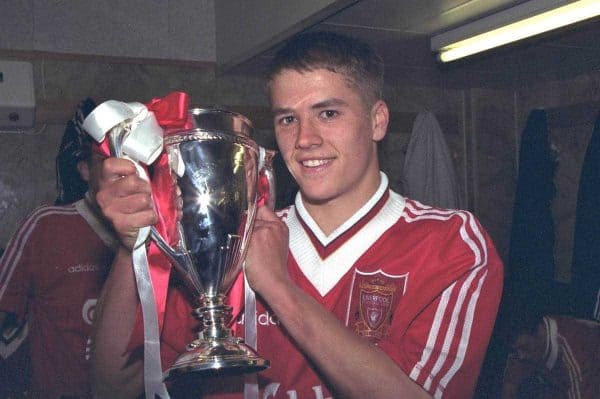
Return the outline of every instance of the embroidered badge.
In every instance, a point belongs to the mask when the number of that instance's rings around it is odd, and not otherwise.
[[[395,276],[386,274],[380,270],[370,274],[363,273],[357,270],[354,279],[352,294],[350,314],[353,314],[353,323],[355,332],[364,337],[376,342],[389,335],[393,313],[398,303],[399,299],[404,293],[407,275]]]

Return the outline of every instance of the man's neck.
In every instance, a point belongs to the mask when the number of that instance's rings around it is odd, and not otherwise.
[[[342,198],[336,198],[329,201],[315,203],[301,196],[302,203],[306,211],[319,227],[324,235],[328,236],[348,220],[372,199],[375,194],[381,187],[384,182],[380,179],[375,187],[370,189],[365,195],[357,195],[345,196]],[[387,179],[385,185],[387,188]]]
[[[317,224],[323,233],[327,236],[340,226],[354,214],[360,207],[353,211],[341,212],[339,210],[335,204],[330,202],[326,204],[312,204],[306,201],[302,201],[306,210]]]

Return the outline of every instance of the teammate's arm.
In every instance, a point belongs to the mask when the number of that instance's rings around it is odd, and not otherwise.
[[[135,287],[135,278],[133,272],[131,254],[123,247],[117,254],[97,305],[92,340],[91,373],[92,389],[95,398],[129,398],[136,397],[143,392],[143,361],[142,357],[135,359],[126,351],[132,329],[136,319],[137,305],[137,295]]]
[[[94,327],[91,366],[92,389],[96,398],[128,398],[135,397],[143,392],[143,358],[131,358],[127,350],[130,337],[136,318],[138,302],[131,252],[137,236],[137,231],[141,227],[153,224],[157,219],[153,208],[149,184],[138,177],[134,165],[128,160],[109,158],[104,162],[100,187],[96,199],[106,218],[113,224],[122,244],[116,255],[96,309]]]

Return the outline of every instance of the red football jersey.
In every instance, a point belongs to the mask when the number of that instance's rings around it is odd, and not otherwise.
[[[76,203],[65,206],[43,206],[34,211],[23,223],[10,241],[0,262],[0,311],[15,314],[20,324],[28,322],[28,337],[31,347],[32,378],[28,391],[29,397],[59,398],[63,396],[89,396],[88,375],[88,343],[96,302],[114,254],[115,241],[89,208],[84,199]]]
[[[295,206],[280,212],[290,231],[290,254],[288,268],[293,280],[307,293],[329,310],[350,329],[379,346],[415,381],[436,398],[467,398],[472,395],[493,327],[502,289],[503,271],[501,262],[489,237],[472,214],[468,212],[428,207],[389,191],[385,176],[378,191],[364,207],[329,236],[325,236],[305,210],[298,195]],[[285,333],[276,316],[259,298],[257,305],[258,353],[272,363],[270,368],[257,375],[262,398],[285,398],[322,399],[332,397],[326,383]],[[184,351],[184,341],[192,336],[173,325],[195,324],[181,299],[171,299],[180,304],[178,310],[168,311],[163,332],[163,362],[168,366],[178,351]],[[239,391],[233,394],[219,394],[214,397],[240,397],[244,382],[227,380],[227,392]],[[175,320],[181,316],[187,321]]]
[[[578,319],[566,316],[548,316],[543,319],[546,332],[546,350],[544,362],[549,374],[549,380],[554,382],[553,398],[596,398],[600,393],[600,323],[590,320]]]

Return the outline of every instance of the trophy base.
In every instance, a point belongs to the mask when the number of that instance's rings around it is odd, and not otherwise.
[[[197,340],[188,345],[188,350],[177,358],[174,364],[164,373],[164,380],[172,380],[182,377],[190,377],[193,375],[199,377],[205,377],[219,375],[224,375],[228,376],[235,375],[259,372],[269,367],[269,361],[260,358],[255,351],[244,343],[242,339],[229,337],[221,339]]]

